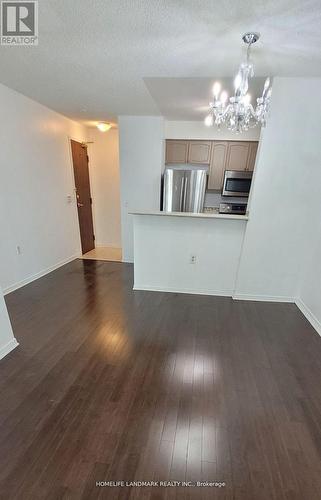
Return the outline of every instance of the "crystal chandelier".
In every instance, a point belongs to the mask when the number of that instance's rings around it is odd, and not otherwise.
[[[266,119],[270,102],[272,90],[270,83],[270,78],[266,79],[261,97],[257,99],[256,109],[251,104],[251,97],[248,93],[248,80],[254,76],[254,70],[253,65],[250,61],[250,52],[252,44],[256,42],[260,36],[259,34],[250,32],[245,34],[242,38],[247,45],[247,56],[246,61],[241,64],[234,81],[235,92],[233,97],[228,98],[227,92],[221,90],[220,82],[216,82],[213,87],[214,101],[209,104],[210,108],[210,113],[205,119],[205,125],[210,126],[217,125],[219,129],[222,124],[226,124],[227,129],[237,133],[240,133],[254,127],[259,123],[264,127],[266,123]]]

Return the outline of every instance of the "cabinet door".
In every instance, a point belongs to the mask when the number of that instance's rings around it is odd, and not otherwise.
[[[229,142],[227,159],[226,166],[226,170],[237,170],[242,171],[247,169],[249,156],[250,144],[249,142],[243,141],[233,142]]]
[[[248,161],[247,166],[247,170],[249,171],[253,171],[255,166],[256,157],[258,148],[258,142],[251,142],[250,145]]]
[[[188,149],[189,141],[179,140],[166,140],[166,163],[187,163],[188,153]]]
[[[210,164],[211,154],[211,141],[190,141],[189,146],[188,159],[188,163]]]
[[[209,176],[208,185],[208,189],[218,190],[222,189],[225,166],[227,156],[228,146],[228,141],[214,141],[212,147],[212,154],[211,159]]]

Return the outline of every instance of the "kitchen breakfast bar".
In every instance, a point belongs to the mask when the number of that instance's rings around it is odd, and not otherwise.
[[[233,296],[235,289],[238,269],[248,217],[247,215],[227,215],[216,213],[158,212],[137,211],[130,214],[133,218],[134,238],[134,289],[212,295]]]

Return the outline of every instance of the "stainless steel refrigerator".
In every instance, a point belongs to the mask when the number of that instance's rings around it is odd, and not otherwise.
[[[167,212],[188,212],[199,213],[203,211],[207,179],[208,167],[204,166],[181,165],[179,166],[169,166],[165,168],[163,183],[163,210]]]

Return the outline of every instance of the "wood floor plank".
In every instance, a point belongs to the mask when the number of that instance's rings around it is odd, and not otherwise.
[[[5,297],[19,347],[0,362],[0,500],[77,499],[224,500],[319,500],[321,488],[321,339],[293,304],[286,304],[234,301],[229,298],[132,291],[133,271],[131,264],[77,260]],[[96,481],[217,481],[225,483],[224,487],[151,486],[97,487]]]

